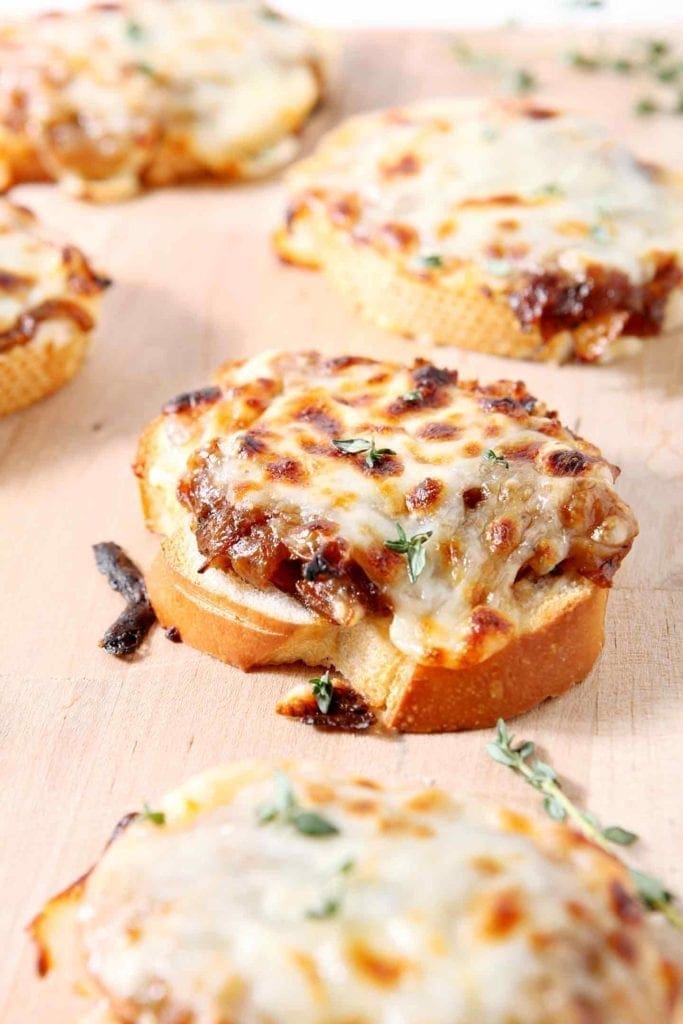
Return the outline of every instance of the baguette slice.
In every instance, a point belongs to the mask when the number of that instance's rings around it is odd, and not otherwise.
[[[366,619],[352,626],[337,626],[311,614],[292,598],[274,589],[263,592],[216,568],[197,574],[203,560],[197,551],[194,535],[188,526],[164,541],[146,577],[149,594],[159,621],[165,627],[175,626],[187,644],[243,669],[300,662],[310,666],[333,666],[380,715],[386,727],[406,732],[435,732],[482,728],[527,711],[549,697],[558,696],[587,677],[602,648],[607,591],[582,580],[553,580],[535,590],[524,633],[485,661],[457,669],[423,664],[398,650],[391,642],[385,619]]]
[[[535,360],[606,362],[639,349],[642,340],[683,323],[683,183],[681,176],[639,161],[592,124],[566,114],[522,103],[445,99],[356,116],[327,134],[313,154],[293,167],[288,175],[290,199],[284,224],[275,232],[275,246],[283,261],[324,271],[342,295],[369,320],[388,330],[440,344]]]
[[[81,252],[72,245],[61,245],[46,237],[31,212],[0,199],[0,417],[19,410],[51,394],[71,379],[80,367],[88,349],[99,310],[100,295],[110,281],[95,273]]]
[[[187,643],[244,669],[296,662],[334,667],[393,729],[424,732],[482,727],[521,712],[585,679],[601,650],[608,581],[636,535],[636,521],[611,488],[613,471],[594,447],[571,434],[518,384],[455,383],[456,373],[418,362],[413,368],[358,358],[270,352],[220,369],[212,387],[177,397],[143,434],[135,464],[147,526],[165,538],[147,576],[150,597],[162,625],[176,627]],[[425,531],[425,564],[412,584],[406,557],[385,547],[400,520],[410,535]],[[342,453],[329,435],[346,438],[365,433],[390,450],[370,469],[361,453]],[[312,575],[320,550],[335,563]],[[499,452],[484,449],[495,434]]]
[[[325,34],[292,22],[253,0],[126,0],[119,4],[93,4],[83,9],[15,20],[0,26],[0,61],[6,73],[0,87],[0,181],[6,188],[20,181],[55,180],[71,194],[93,201],[108,202],[128,198],[142,189],[198,180],[236,180],[265,176],[292,159],[298,150],[301,128],[322,97],[325,58],[329,43]]]
[[[100,1007],[99,1024],[167,1024],[178,1022],[249,1024],[344,1024],[348,1022],[458,1024],[598,1024],[673,1024],[680,1006],[680,971],[657,930],[644,916],[625,866],[564,826],[484,803],[459,800],[441,789],[383,784],[304,764],[252,762],[225,766],[193,778],[142,814],[126,816],[94,869],[46,906],[30,927],[38,948],[41,974],[53,969],[78,983],[79,991]]]

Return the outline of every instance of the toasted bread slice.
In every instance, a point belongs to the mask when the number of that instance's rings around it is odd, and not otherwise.
[[[0,315],[0,416],[16,411],[54,392],[77,372],[87,351],[99,308],[100,294],[109,281],[94,272],[81,252],[72,245],[63,246],[45,238],[31,212],[3,200],[0,204],[0,297],[2,301]]]
[[[334,666],[391,727],[415,732],[482,727],[526,709],[584,679],[600,652],[608,582],[636,533],[635,520],[611,488],[613,471],[595,448],[568,432],[520,384],[456,382],[457,374],[419,362],[412,368],[351,357],[329,359],[313,354],[265,353],[249,361],[223,367],[211,387],[177,397],[143,434],[136,463],[147,526],[166,537],[148,575],[149,594],[161,623],[176,627],[185,641],[241,668],[296,662]],[[484,448],[495,435],[497,451]]]
[[[227,180],[258,177],[270,173],[297,154],[299,130],[322,96],[324,52],[330,47],[325,35],[287,20],[254,0],[226,3],[216,0],[129,0],[120,4],[94,4],[81,11],[14,21],[0,28],[0,54],[8,83],[0,88],[0,179],[8,186],[19,181],[54,179],[75,196],[102,202],[125,199],[143,188],[204,179]]]
[[[32,925],[42,971],[54,966],[93,1001],[97,991],[106,1024],[160,1024],[172,1021],[229,1021],[235,1024],[341,1024],[348,1021],[428,1020],[434,1024],[502,1024],[513,1019],[528,1024],[581,1024],[591,1018],[604,1024],[671,1024],[678,1019],[680,971],[664,951],[660,936],[644,915],[625,865],[562,825],[422,786],[389,787],[365,777],[346,778],[315,765],[249,763],[221,767],[190,780],[143,813],[127,816],[95,867],[74,886],[48,904]]]
[[[549,580],[546,586],[534,588],[524,633],[482,663],[455,669],[424,664],[400,652],[391,642],[385,619],[364,619],[352,626],[334,625],[310,613],[293,599],[274,589],[263,592],[232,575],[213,568],[198,574],[202,559],[189,527],[164,541],[147,575],[148,591],[159,620],[164,627],[176,626],[185,643],[243,669],[299,662],[312,666],[333,666],[381,716],[386,727],[407,732],[434,732],[482,728],[494,724],[499,717],[511,718],[572,687],[587,676],[601,650],[604,637],[604,618],[608,592],[582,580]]]
[[[557,111],[516,103],[444,100],[356,116],[326,135],[313,155],[294,166],[288,175],[290,198],[285,224],[275,232],[276,249],[284,261],[324,271],[339,291],[370,320],[390,331],[468,349],[537,360],[606,362],[639,348],[639,340],[683,323],[683,181],[675,174],[640,162],[591,125]]]

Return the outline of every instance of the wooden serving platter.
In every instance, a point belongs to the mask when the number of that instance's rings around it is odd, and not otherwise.
[[[131,466],[138,433],[168,396],[204,383],[217,363],[270,347],[307,347],[409,359],[423,351],[417,343],[388,336],[356,319],[318,275],[279,266],[267,243],[284,203],[279,181],[236,187],[169,189],[112,208],[81,205],[48,186],[18,188],[16,197],[84,247],[117,282],[106,298],[102,328],[84,372],[58,396],[0,423],[0,865],[0,1019],[6,1024],[73,1021],[74,1000],[61,980],[35,981],[32,954],[22,929],[45,898],[87,869],[119,817],[200,770],[224,760],[248,756],[313,758],[390,779],[431,779],[480,794],[535,806],[535,795],[483,753],[487,733],[434,736],[329,735],[283,719],[273,712],[277,697],[308,672],[298,668],[246,675],[155,633],[143,653],[129,664],[114,660],[96,642],[122,606],[93,564],[92,543],[113,538],[146,565],[156,545],[143,528]],[[619,488],[640,517],[641,533],[610,598],[606,650],[586,683],[514,723],[518,734],[538,740],[579,797],[608,823],[621,823],[643,836],[632,857],[683,892],[683,827],[680,790],[683,742],[681,655],[683,461],[681,400],[683,337],[654,340],[640,357],[609,368],[539,366],[441,349],[436,360],[483,379],[518,376],[624,469]],[[347,35],[337,95],[318,119],[318,127],[348,112],[435,94],[491,92],[500,86],[497,76],[462,67],[454,58],[447,33],[371,33]],[[505,52],[508,63],[531,68],[541,81],[539,101],[565,103],[605,118],[643,153],[683,169],[683,120],[670,117],[635,119],[629,111],[642,84],[623,77],[581,74],[562,65],[559,54],[572,42],[565,35],[510,30],[468,37],[475,50]]]

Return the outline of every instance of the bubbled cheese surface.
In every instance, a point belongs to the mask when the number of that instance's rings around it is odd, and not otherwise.
[[[597,264],[621,270],[637,283],[649,280],[655,271],[655,252],[683,254],[683,197],[664,175],[640,163],[624,146],[609,138],[603,129],[577,116],[516,103],[448,99],[358,116],[324,139],[315,154],[292,171],[290,183],[294,200],[329,202],[333,221],[339,229],[348,210],[350,229],[357,240],[381,246],[412,273],[425,274],[425,259],[440,258],[439,278],[446,281],[467,263],[475,263],[493,290],[503,290],[514,275],[559,270],[580,278],[588,265]],[[408,236],[412,244],[395,244]]]
[[[260,824],[260,808],[272,802],[277,783],[269,766],[243,766],[198,777],[161,803],[165,824],[137,820],[110,846],[86,883],[79,911],[81,939],[88,969],[127,1022],[182,1021],[192,1024],[507,1024],[649,1024],[671,1020],[663,966],[617,863],[564,829],[500,809],[460,803],[434,789],[387,790],[366,779],[340,779],[313,768],[284,767],[285,777],[299,806],[321,815],[339,831],[325,837],[305,835],[282,819]]]

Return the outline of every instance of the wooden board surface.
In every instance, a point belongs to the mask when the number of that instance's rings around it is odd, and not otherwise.
[[[393,779],[424,778],[532,807],[535,796],[484,755],[485,733],[425,737],[325,736],[274,715],[275,699],[307,672],[298,668],[245,675],[155,633],[143,654],[130,664],[118,662],[98,649],[97,639],[122,606],[93,567],[92,543],[113,538],[145,565],[156,545],[143,528],[130,464],[139,432],[168,396],[203,383],[218,362],[269,347],[307,347],[410,359],[419,353],[418,345],[385,335],[354,318],[318,275],[279,266],[267,243],[283,204],[279,182],[245,186],[162,191],[116,207],[92,207],[67,199],[49,186],[23,187],[16,196],[87,249],[117,282],[106,298],[102,329],[82,375],[57,397],[0,423],[0,865],[0,1019],[5,1024],[73,1021],[72,1003],[60,981],[36,982],[24,926],[46,897],[81,873],[96,856],[117,818],[199,770],[230,758],[304,756]],[[610,599],[606,648],[594,673],[582,686],[517,721],[517,733],[538,740],[581,798],[605,820],[631,827],[644,837],[633,857],[683,892],[683,828],[680,791],[683,742],[681,659],[683,456],[681,452],[683,349],[681,335],[653,341],[639,358],[606,369],[528,365],[441,348],[436,358],[471,377],[519,376],[624,470],[618,487],[640,517],[641,534]],[[499,86],[497,76],[463,70],[451,56],[448,35],[373,33],[348,36],[338,95],[318,124],[347,112],[432,94],[491,92]],[[682,119],[634,119],[628,111],[643,84],[619,77],[587,76],[563,68],[558,56],[569,42],[562,34],[531,35],[518,30],[478,36],[475,46],[507,53],[509,63],[534,68],[542,82],[539,99],[571,104],[606,119],[645,155],[683,168]]]

